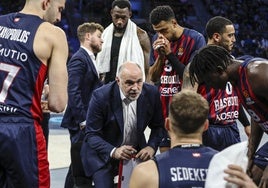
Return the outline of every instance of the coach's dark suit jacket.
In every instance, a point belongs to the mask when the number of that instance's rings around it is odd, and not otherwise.
[[[79,123],[80,123],[86,120],[86,115],[89,101],[91,97],[93,90],[101,86],[102,85],[98,78],[98,74],[90,57],[88,53],[81,47],[71,58],[67,65],[68,71],[68,104],[62,120],[61,126],[70,129],[68,130],[79,131]]]
[[[82,146],[81,154],[85,172],[87,176],[90,176],[99,169],[103,167],[111,161],[110,153],[114,147],[119,147],[123,140],[123,133],[124,129],[123,120],[123,114],[122,101],[120,95],[119,85],[114,81],[95,90],[92,95],[87,115],[86,136]],[[138,147],[137,149],[139,150],[147,146],[153,147],[156,151],[163,136],[164,122],[161,109],[161,105],[159,92],[155,86],[144,83],[141,94],[137,101],[137,117]],[[147,126],[151,127],[151,133],[148,142],[146,142],[144,131]]]

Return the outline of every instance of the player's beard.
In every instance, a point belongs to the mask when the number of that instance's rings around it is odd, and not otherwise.
[[[230,53],[232,52],[230,51],[232,51],[234,47],[234,43],[232,43],[232,45],[227,42],[223,41],[220,41],[218,45],[223,47],[224,48]]]
[[[126,31],[127,23],[126,25],[122,27],[117,27],[114,23],[114,28],[115,32],[120,33],[124,33],[125,29]]]

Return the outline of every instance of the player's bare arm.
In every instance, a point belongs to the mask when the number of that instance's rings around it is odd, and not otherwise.
[[[249,64],[248,69],[248,73],[249,81],[252,87],[253,92],[258,96],[258,97],[263,99],[262,102],[264,102],[267,106],[268,104],[268,98],[267,94],[268,90],[268,85],[267,83],[268,77],[267,73],[268,69],[268,61],[256,61],[254,62]],[[251,135],[249,145],[249,155],[248,153],[249,159],[249,163],[248,170],[250,175],[255,176],[252,172],[252,166],[253,162],[252,161],[253,155],[256,151],[262,137],[263,133],[262,129],[255,123],[251,130]],[[268,168],[266,167],[263,173],[259,187],[263,188],[268,186]]]
[[[160,81],[160,77],[163,70],[164,62],[164,58],[159,56],[159,58],[158,56],[155,62],[149,69],[149,77],[150,81],[154,82],[155,83],[156,83]]]
[[[156,165],[154,161],[152,160],[151,160],[141,163],[135,167],[132,173],[129,184],[129,188],[156,188],[160,187],[158,185],[159,180],[158,179],[158,173]]]
[[[144,57],[144,66],[146,78],[147,81],[148,79],[149,65],[150,48],[151,46],[150,40],[148,34],[147,35],[146,31],[142,30],[141,28],[137,27],[137,35],[139,39],[141,47],[143,51]]]
[[[261,128],[256,122],[251,119],[251,136],[249,137],[248,152],[248,154],[247,152],[249,162],[248,163],[247,172],[252,178],[252,172],[253,162],[254,154],[255,154],[260,142],[263,135],[263,132]]]
[[[66,64],[68,55],[68,47],[67,43],[66,36],[63,30],[49,23],[45,22],[39,27],[34,43],[34,51],[37,56],[44,64],[48,66],[48,76],[50,88],[50,93],[48,99],[49,110],[56,112],[60,112],[64,110],[67,102],[67,79],[68,81],[67,72],[67,68]],[[44,34],[46,33],[51,33],[48,35]]]
[[[248,71],[249,81],[253,90],[254,93],[258,96],[266,100],[266,104],[268,105],[268,94],[267,96],[268,88],[268,82],[267,84],[268,76],[267,72],[268,70],[268,61],[255,61],[254,63],[250,63],[248,67]]]

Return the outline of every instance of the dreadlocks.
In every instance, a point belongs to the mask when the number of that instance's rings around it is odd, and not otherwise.
[[[200,83],[204,82],[204,78],[208,73],[217,72],[220,70],[226,70],[227,67],[231,62],[232,57],[227,50],[222,47],[215,45],[209,45],[199,50],[197,54],[194,57],[190,65],[189,69],[190,81],[193,86],[195,82]]]

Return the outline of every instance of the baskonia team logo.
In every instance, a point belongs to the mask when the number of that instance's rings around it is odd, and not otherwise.
[[[254,104],[254,101],[250,98],[248,90],[243,90],[243,95],[245,98],[247,106],[248,105]]]
[[[178,54],[176,55],[181,56],[183,54],[184,50],[183,46],[182,48],[181,46],[178,50]]]

